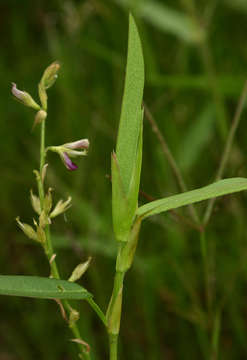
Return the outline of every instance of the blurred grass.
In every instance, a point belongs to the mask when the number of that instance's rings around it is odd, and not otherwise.
[[[36,87],[45,66],[57,59],[62,65],[60,76],[54,87],[49,92],[49,114],[46,143],[55,145],[88,136],[92,145],[88,158],[81,160],[78,172],[68,173],[56,155],[49,154],[48,184],[55,188],[55,200],[72,195],[74,205],[64,218],[57,219],[53,229],[57,255],[63,277],[67,278],[76,264],[91,254],[94,261],[81,283],[95,294],[95,298],[105,310],[111,292],[116,246],[113,239],[111,219],[111,185],[107,176],[110,172],[110,153],[114,149],[122,95],[127,38],[127,9],[114,0],[52,1],[23,2],[2,0],[0,4],[1,54],[0,60],[1,172],[1,199],[0,203],[1,245],[0,257],[2,274],[21,274],[48,275],[49,269],[40,249],[25,239],[16,226],[14,219],[19,214],[24,221],[31,221],[33,215],[29,201],[29,188],[36,188],[32,170],[38,166],[38,128],[31,133],[33,113],[11,99],[10,84],[14,80],[20,88],[30,92],[37,99]],[[153,218],[144,223],[134,268],[127,276],[121,344],[122,359],[214,359],[210,346],[215,311],[223,305],[218,359],[245,359],[247,355],[246,292],[247,275],[246,268],[247,243],[246,234],[246,194],[242,193],[218,200],[206,234],[207,239],[212,307],[208,313],[198,233],[181,216],[189,217],[186,209]],[[175,0],[139,2],[136,15],[144,47],[147,79],[144,98],[169,146],[180,166],[189,189],[205,185],[214,179],[224,145],[219,124],[219,100],[226,114],[225,125],[229,128],[246,77],[247,49],[245,45],[247,25],[244,1],[225,2],[205,1]],[[0,332],[0,359],[72,359],[76,354],[55,302],[38,301],[1,297],[0,302],[1,309]],[[141,190],[155,198],[173,194],[179,191],[169,165],[149,124],[144,121],[144,159],[141,184]],[[107,339],[98,320],[86,305],[82,303],[80,324],[84,338],[90,343],[94,360],[107,358]],[[245,109],[224,177],[246,176],[245,155],[247,151]],[[181,17],[199,25],[205,35],[214,73],[209,74],[201,53],[200,44],[186,41],[182,35]],[[162,7],[166,9],[166,14],[180,15],[169,22],[162,11],[154,12]],[[202,214],[206,204],[199,204],[196,209]],[[140,196],[140,203],[148,201]]]

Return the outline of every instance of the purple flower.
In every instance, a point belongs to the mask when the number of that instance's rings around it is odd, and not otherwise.
[[[87,139],[81,139],[76,141],[68,143],[58,146],[52,146],[47,148],[47,150],[50,150],[58,153],[60,156],[64,164],[68,170],[73,171],[77,169],[78,167],[77,165],[73,163],[70,157],[74,157],[83,156],[87,155],[87,150],[89,147],[89,140]]]
[[[66,152],[62,152],[60,155],[63,162],[67,169],[71,171],[77,170],[78,166],[72,162],[67,153]]]

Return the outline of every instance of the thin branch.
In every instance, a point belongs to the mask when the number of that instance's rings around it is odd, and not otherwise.
[[[165,155],[174,175],[175,178],[181,191],[185,192],[187,191],[187,187],[184,180],[179,168],[164,138],[151,112],[146,104],[145,103],[143,104],[144,108],[146,117],[149,122],[151,126],[153,131],[157,137],[160,143],[162,150]],[[200,223],[198,215],[194,206],[193,205],[189,205],[189,210],[192,218],[197,224]]]
[[[217,181],[221,179],[224,173],[229,157],[231,151],[234,138],[237,128],[239,124],[244,107],[246,98],[247,96],[247,80],[246,80],[235,112],[230,130],[227,139],[223,153],[220,163],[220,165],[216,175],[215,181]],[[203,220],[203,224],[207,224],[211,216],[213,209],[213,207],[215,202],[215,198],[210,200],[206,209],[205,214]]]

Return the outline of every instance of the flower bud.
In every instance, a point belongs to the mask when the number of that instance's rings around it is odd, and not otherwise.
[[[33,208],[36,213],[40,215],[41,213],[41,209],[40,202],[39,198],[35,195],[33,193],[31,189],[30,193],[31,203]]]
[[[19,217],[17,217],[16,220],[18,224],[18,225],[23,232],[24,232],[27,237],[35,241],[38,241],[37,235],[34,229],[30,225],[23,223],[19,220]]]
[[[52,198],[51,191],[52,193],[52,188],[49,188],[47,193],[44,199],[43,207],[44,213],[48,215],[52,207]]]
[[[85,273],[89,266],[92,258],[90,256],[89,258],[86,262],[78,264],[76,267],[73,271],[68,281],[73,282],[74,282],[80,279],[84,273]]]
[[[57,74],[60,68],[60,64],[56,61],[49,65],[44,72],[40,83],[41,83],[43,88],[46,89],[50,88],[53,85],[57,78]]]
[[[26,106],[30,107],[36,110],[40,110],[40,106],[34,101],[30,94],[24,91],[19,90],[14,82],[13,84],[12,82],[12,87],[11,91],[15,98]]]
[[[33,130],[35,127],[35,126],[39,124],[46,119],[47,115],[46,111],[42,110],[39,110],[36,114],[33,126]]]
[[[50,214],[50,218],[53,218],[63,213],[68,210],[71,206],[71,202],[72,198],[71,197],[67,197],[69,198],[65,201],[61,200],[60,199],[53,210]]]

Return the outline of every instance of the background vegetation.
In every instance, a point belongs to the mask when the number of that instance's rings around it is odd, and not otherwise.
[[[22,232],[18,230],[14,219],[19,214],[25,222],[33,216],[28,191],[36,186],[32,170],[38,167],[39,133],[36,129],[32,132],[33,113],[13,100],[9,89],[12,81],[33,95],[44,68],[56,59],[62,63],[59,79],[49,93],[49,118],[47,122],[47,143],[56,145],[85,137],[90,138],[91,146],[88,158],[80,160],[78,172],[70,173],[66,170],[57,155],[49,154],[49,184],[56,188],[56,199],[72,195],[74,205],[65,217],[57,219],[53,236],[62,275],[66,280],[78,262],[92,256],[93,260],[89,270],[83,277],[82,283],[94,296],[104,309],[111,293],[114,270],[115,245],[111,221],[110,155],[115,146],[122,94],[127,41],[127,5],[134,5],[144,49],[146,68],[146,84],[144,97],[147,109],[144,125],[144,159],[141,183],[140,203],[181,191],[174,176],[161,144],[149,121],[155,120],[182,172],[189,190],[212,182],[215,178],[231,123],[246,79],[247,50],[246,43],[247,21],[246,0],[223,1],[209,0],[151,0],[131,2],[122,0],[12,1],[2,0],[0,4],[1,54],[0,60],[1,170],[1,193],[0,202],[1,246],[0,257],[2,274],[48,275],[49,268],[40,248],[26,239]],[[247,279],[246,192],[218,199],[205,233],[208,248],[207,259],[208,276],[206,283],[200,248],[200,230],[194,226],[187,208],[151,218],[143,224],[135,265],[126,278],[120,352],[123,359],[133,360],[150,359],[245,359],[247,355],[246,290]],[[72,359],[76,352],[74,345],[69,342],[70,335],[61,317],[56,303],[49,301],[0,297],[0,360],[31,359]],[[80,327],[85,340],[90,343],[95,360],[107,358],[107,339],[99,321],[87,305],[82,304]],[[246,134],[245,109],[223,177],[242,176],[247,178],[245,155],[247,151]],[[196,205],[199,215],[204,214],[206,203]]]

